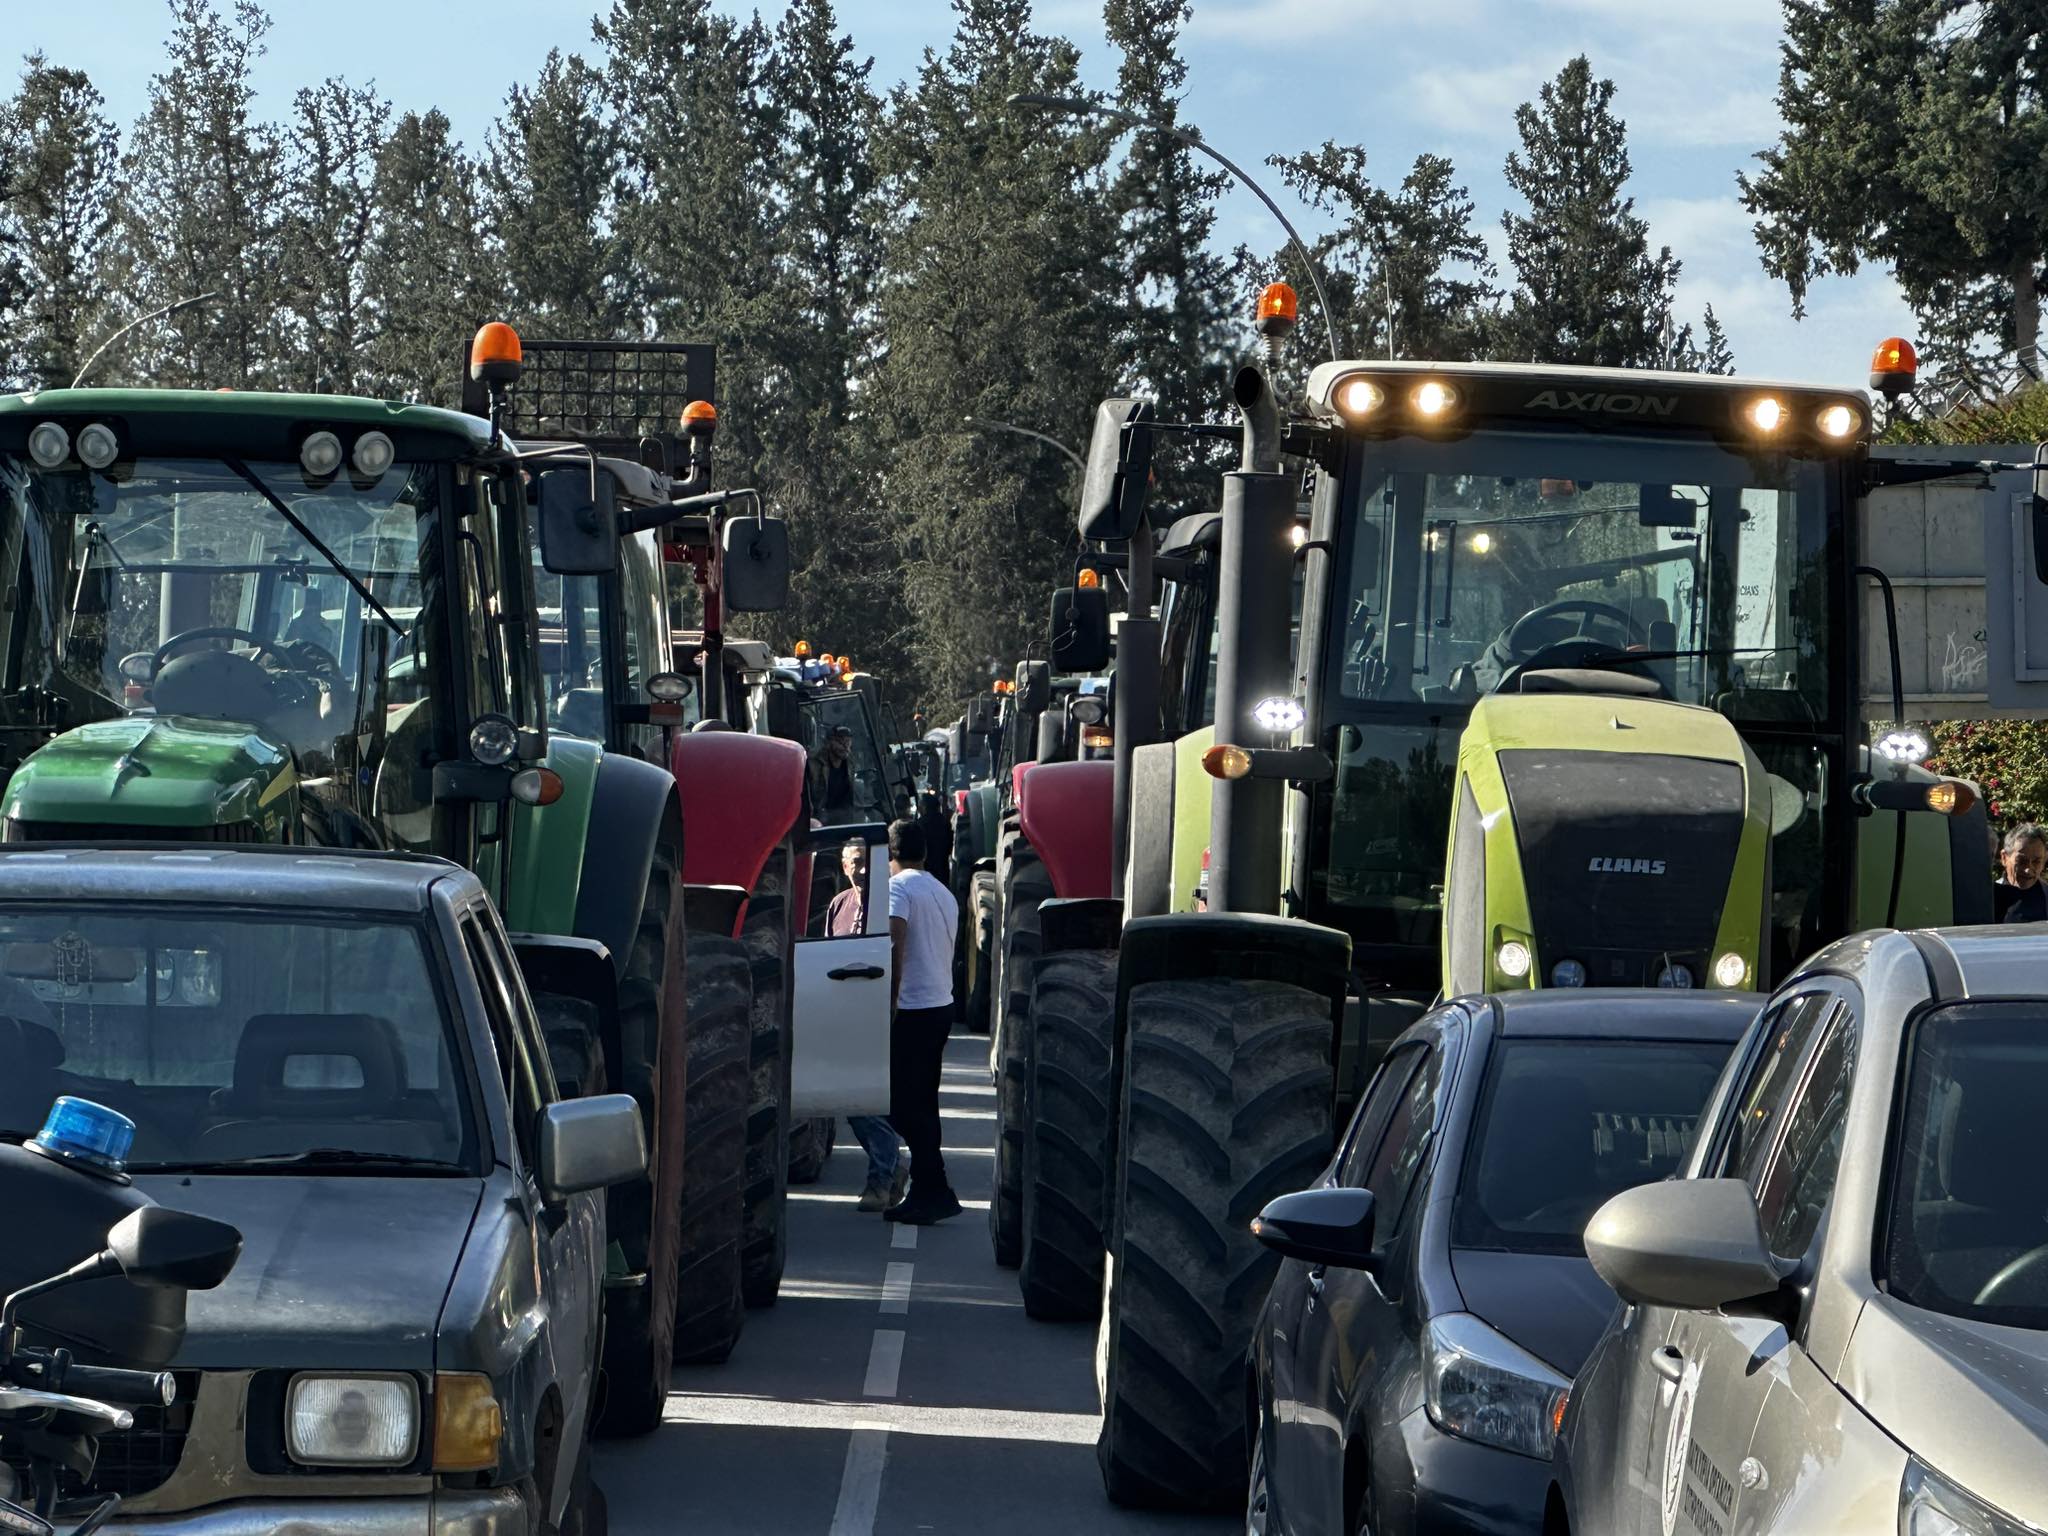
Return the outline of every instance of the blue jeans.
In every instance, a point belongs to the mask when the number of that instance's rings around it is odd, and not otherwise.
[[[886,1185],[893,1179],[899,1157],[900,1143],[898,1135],[888,1119],[882,1116],[849,1116],[848,1123],[854,1135],[868,1155],[868,1182]]]

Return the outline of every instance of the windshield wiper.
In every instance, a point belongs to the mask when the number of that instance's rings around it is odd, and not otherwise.
[[[220,461],[260,494],[287,523],[323,557],[333,570],[342,576],[362,599],[386,624],[394,633],[404,638],[408,632],[376,597],[354,571],[338,558],[320,538],[289,507],[284,501],[239,459],[227,457]]]
[[[303,1151],[242,1158],[172,1161],[129,1165],[130,1173],[163,1173],[200,1171],[261,1172],[290,1171],[311,1168],[343,1168],[423,1174],[468,1174],[474,1170],[452,1162],[400,1153],[380,1153],[333,1147],[320,1147]]]

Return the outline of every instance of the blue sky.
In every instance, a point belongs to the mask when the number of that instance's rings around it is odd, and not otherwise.
[[[1500,213],[1509,200],[1500,166],[1514,142],[1513,109],[1578,51],[1617,83],[1616,106],[1629,125],[1638,208],[1682,260],[1681,319],[1714,304],[1744,373],[1860,386],[1876,341],[1911,329],[1911,315],[1884,273],[1827,281],[1812,294],[1808,319],[1795,325],[1784,289],[1762,275],[1736,195],[1735,173],[1775,137],[1779,0],[1198,0],[1185,47],[1191,71],[1185,116],[1243,166],[1332,139],[1365,144],[1378,176],[1395,183],[1417,152],[1448,154],[1471,190],[1498,255]],[[594,0],[272,0],[273,30],[258,81],[267,109],[282,116],[296,87],[333,73],[374,81],[403,108],[442,107],[469,145],[479,146],[510,82],[532,76],[550,47],[585,47]],[[8,8],[11,45],[89,69],[124,126],[141,112],[167,24],[162,0],[87,0],[86,4]],[[885,86],[914,72],[926,47],[943,48],[952,28],[948,0],[839,0],[840,15]],[[1038,0],[1037,25],[1077,40],[1091,84],[1110,85],[1117,62],[1101,35],[1099,0]],[[1269,248],[1279,243],[1265,210],[1241,193],[1226,202],[1218,238]]]

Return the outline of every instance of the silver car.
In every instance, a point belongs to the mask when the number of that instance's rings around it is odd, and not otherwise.
[[[2019,1536],[2048,1529],[2048,1039],[2042,927],[2017,927],[1852,937],[1819,954],[1775,994],[1722,1075],[1683,1177],[1619,1194],[1587,1226],[1587,1255],[1626,1305],[1578,1375],[1557,1442],[1548,1534],[1899,1533],[1903,1536]]]

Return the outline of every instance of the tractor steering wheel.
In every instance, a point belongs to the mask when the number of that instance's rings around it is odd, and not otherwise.
[[[172,636],[158,647],[152,656],[150,674],[152,681],[172,655],[201,640],[215,639],[238,640],[252,645],[259,657],[267,653],[281,664],[289,666],[292,659],[280,645],[254,632],[236,627],[218,626],[191,629]]]
[[[1502,638],[1501,645],[1513,662],[1525,662],[1541,651],[1570,639],[1591,639],[1589,627],[1595,619],[1607,620],[1622,630],[1626,640],[1610,649],[1620,649],[1629,644],[1647,644],[1647,633],[1625,610],[1608,603],[1582,598],[1565,598],[1541,605],[1525,613],[1512,624]],[[1580,615],[1579,623],[1569,635],[1559,634],[1548,622],[1573,613]],[[1548,626],[1553,632],[1541,633]]]

